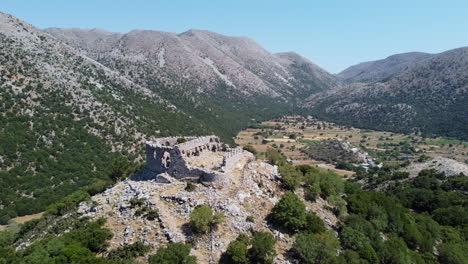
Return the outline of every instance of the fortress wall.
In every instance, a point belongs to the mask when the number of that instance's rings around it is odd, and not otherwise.
[[[246,151],[239,147],[236,148],[232,149],[231,149],[224,155],[223,160],[223,166],[225,171],[233,169],[239,162],[243,157],[246,157],[246,155],[250,154],[251,158],[254,158],[252,154]]]
[[[179,144],[177,142],[178,137],[174,137],[160,138],[146,143],[147,165],[137,178],[142,180],[157,179],[157,174],[166,173],[175,178],[180,180],[184,179],[194,181],[200,181],[206,184],[212,184],[215,186],[225,186],[229,181],[227,174],[201,168],[191,167],[187,165],[187,158],[193,155],[198,155],[202,152],[215,151],[222,151],[221,143],[218,136],[208,136],[204,137],[184,137],[189,141]],[[247,154],[251,154],[242,150],[241,148],[235,148],[226,153],[223,159],[223,165],[227,168],[233,168],[237,163],[241,159]]]
[[[176,140],[183,137],[164,137],[166,138],[159,138],[153,141],[155,145],[156,144],[162,146],[173,146],[178,144]],[[190,137],[184,137],[187,141],[190,141],[196,139],[197,137],[192,136]]]
[[[175,147],[178,148],[182,155],[187,156],[196,155],[201,152],[208,151],[217,151],[221,149],[221,145],[220,142],[219,137],[215,136],[208,136],[204,137],[198,137],[192,140],[180,144]]]

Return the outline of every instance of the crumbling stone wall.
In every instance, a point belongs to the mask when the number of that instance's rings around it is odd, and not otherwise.
[[[252,161],[255,157],[250,152],[244,151],[242,148],[239,147],[230,149],[224,154],[222,167],[225,171],[233,169],[239,162],[242,158],[248,156]]]

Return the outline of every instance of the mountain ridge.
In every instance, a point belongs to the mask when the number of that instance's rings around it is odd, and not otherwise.
[[[353,77],[323,93],[313,95],[307,99],[306,106],[321,117],[360,127],[409,133],[414,132],[429,136],[442,135],[452,137],[465,138],[468,124],[466,105],[468,105],[468,74],[465,70],[468,66],[468,47],[463,47],[432,55],[409,65],[405,62],[392,68],[381,77],[354,81]],[[374,74],[371,69],[369,77]]]

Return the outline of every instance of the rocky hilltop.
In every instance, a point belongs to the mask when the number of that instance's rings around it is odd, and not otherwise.
[[[248,234],[255,231],[265,231],[271,228],[267,221],[267,217],[282,195],[281,180],[277,167],[256,159],[250,152],[239,149],[217,149],[217,136],[196,138],[186,137],[189,142],[177,144],[174,138],[163,138],[147,143],[147,166],[125,181],[120,182],[103,192],[80,204],[77,215],[90,217],[93,221],[103,217],[107,219],[106,225],[115,235],[110,241],[110,250],[140,241],[156,250],[170,242],[181,242],[193,244],[192,254],[196,256],[200,263],[217,263],[231,242],[241,234]],[[225,214],[223,223],[207,234],[195,234],[189,224],[191,214],[198,205],[207,205],[217,213]],[[276,250],[279,254],[274,263],[285,263],[287,251],[293,244],[293,240],[290,236],[279,231],[272,231],[277,239]],[[324,200],[319,199],[307,210],[312,210],[325,220],[330,229],[336,225],[337,219]],[[182,163],[190,167],[189,171],[179,175],[175,170],[184,171]],[[146,212],[157,211],[157,217],[148,218]],[[148,174],[148,171],[160,172],[142,179],[141,174]],[[217,176],[208,180],[206,176],[215,172]],[[193,182],[191,189],[187,188],[187,182]],[[179,152],[184,154],[180,156],[173,155]],[[169,165],[167,157],[171,153]],[[163,163],[156,162],[163,158]]]

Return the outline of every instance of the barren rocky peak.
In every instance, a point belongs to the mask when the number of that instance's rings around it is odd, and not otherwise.
[[[289,62],[277,55],[272,54],[259,45],[252,39],[245,37],[231,37],[208,31],[192,29],[179,34],[168,32],[145,30],[134,30],[125,34],[104,32],[97,30],[82,30],[78,34],[76,29],[60,29],[54,28],[45,30],[58,38],[83,51],[89,56],[112,68],[118,63],[121,72],[126,72],[135,67],[143,67],[153,76],[160,79],[166,79],[175,84],[181,84],[188,80],[196,85],[200,90],[211,90],[221,85],[225,85],[235,88],[245,94],[262,94],[274,97],[291,94],[294,90],[314,90],[301,79],[297,79],[296,72],[291,66],[291,62],[312,65],[302,70],[311,71],[311,76],[320,82],[323,74],[328,81],[334,77],[305,59],[299,59],[299,54],[294,61]]]
[[[282,53],[276,53],[275,56],[279,59],[279,63],[286,67],[290,67],[303,68],[305,74],[310,74],[318,79],[331,84],[335,84],[338,81],[335,75],[328,72],[313,62],[306,58],[295,52],[284,52]]]

